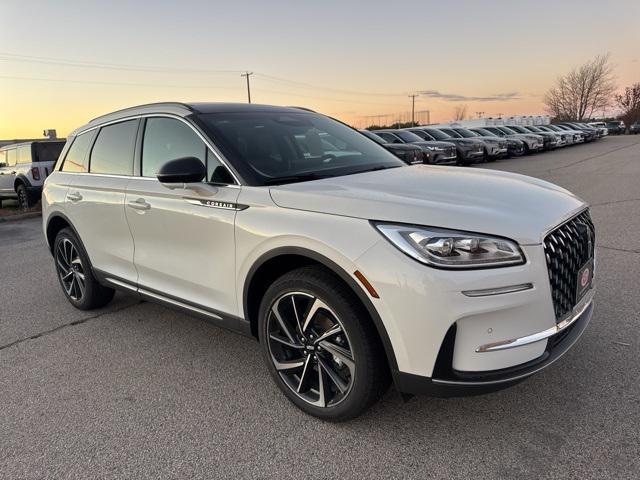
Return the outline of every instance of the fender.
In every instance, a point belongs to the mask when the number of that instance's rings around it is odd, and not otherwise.
[[[81,238],[75,227],[68,217],[63,213],[59,211],[54,212],[47,218],[45,232],[45,238],[49,247],[50,252],[53,256],[53,245],[49,241],[48,235],[49,227],[52,221],[57,217],[63,219],[70,227],[73,231],[77,238],[82,242]]]
[[[394,351],[385,327],[378,313],[370,299],[360,285],[356,282],[354,278],[335,262],[316,252],[305,248],[304,247],[283,247],[277,248],[266,253],[259,257],[250,269],[245,279],[243,290],[243,310],[245,315],[247,315],[248,309],[248,290],[252,280],[257,270],[267,261],[275,257],[282,255],[297,255],[309,258],[321,264],[338,276],[346,283],[358,297],[366,309],[375,326],[383,345],[391,372],[398,369]]]
[[[16,178],[14,182],[14,189],[17,189],[17,186],[20,182],[24,184],[27,188],[31,188],[32,186],[31,182],[29,180],[24,174],[21,173],[16,176]]]

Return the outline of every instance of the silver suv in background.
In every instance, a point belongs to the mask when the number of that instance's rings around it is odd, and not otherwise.
[[[40,198],[45,178],[52,172],[59,155],[65,145],[64,141],[43,140],[9,145],[0,148],[0,207],[3,199],[17,199],[21,208],[29,208],[36,204]]]

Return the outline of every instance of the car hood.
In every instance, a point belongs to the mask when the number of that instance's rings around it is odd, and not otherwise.
[[[582,200],[559,186],[537,179],[517,174],[482,169],[418,165],[271,187],[271,198],[280,207],[374,220],[448,228],[503,236],[515,240],[524,245],[542,243],[543,233],[586,205]]]

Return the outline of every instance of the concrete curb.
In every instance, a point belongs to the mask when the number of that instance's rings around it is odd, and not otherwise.
[[[29,213],[19,214],[13,215],[0,217],[0,223],[16,221],[24,220],[27,219],[40,217],[43,214],[40,212],[27,212]]]

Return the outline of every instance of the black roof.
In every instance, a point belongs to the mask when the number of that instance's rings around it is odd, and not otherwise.
[[[135,115],[155,113],[170,113],[178,115],[185,116],[195,113],[201,114],[214,113],[266,112],[293,113],[298,113],[311,110],[300,107],[288,107],[256,104],[238,103],[210,102],[196,102],[192,103],[176,102],[159,102],[130,107],[112,112],[95,118],[75,131],[78,131],[104,123]]]

